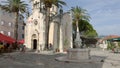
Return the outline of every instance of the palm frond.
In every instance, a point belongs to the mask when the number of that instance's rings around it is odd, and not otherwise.
[[[6,0],[8,1],[4,1],[4,5],[1,6],[3,10],[10,12],[25,12],[25,10],[28,5],[24,3],[26,2],[25,1],[17,0]]]
[[[66,5],[64,6],[68,5],[64,2],[60,0],[56,0],[56,5],[57,7],[61,7],[62,9],[62,5]]]
[[[88,20],[89,22],[90,17],[88,13],[87,14],[87,10],[80,8],[82,7],[77,6],[76,7],[72,7],[72,9],[71,9],[73,13],[73,18],[77,20],[82,19],[84,20]]]

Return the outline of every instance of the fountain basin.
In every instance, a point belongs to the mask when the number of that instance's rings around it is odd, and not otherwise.
[[[90,59],[90,50],[88,49],[81,49],[78,48],[74,49],[68,49],[67,54],[67,58],[71,60],[85,60]]]
[[[67,56],[63,56],[55,58],[55,60],[65,62],[67,63],[72,62],[85,63],[95,63],[102,62],[100,61],[104,59],[103,58],[94,56],[90,56],[90,49],[68,49],[68,51],[66,55]]]

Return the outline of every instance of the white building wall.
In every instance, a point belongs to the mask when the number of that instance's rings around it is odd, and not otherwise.
[[[26,38],[25,41],[26,39],[25,44],[29,46],[26,46],[31,49],[33,49],[33,40],[36,39],[37,41],[37,47],[38,47],[42,46],[42,49],[44,49],[45,41],[45,23],[44,18],[45,20],[45,15],[42,14],[44,13],[40,13],[40,11],[36,6],[35,8],[34,6],[33,11],[31,15],[28,19],[28,20],[27,24],[31,23],[29,24],[31,25],[26,25],[26,28],[27,32],[26,30],[27,34],[26,32],[27,36]],[[38,36],[35,38],[31,37],[34,35]],[[35,25],[35,19],[38,23]],[[34,2],[36,1],[40,2],[38,0],[34,0]],[[28,35],[28,33],[29,33],[29,34]],[[37,48],[37,49],[38,49],[39,48]]]
[[[38,47],[40,46],[42,49],[43,50],[45,46],[45,16],[43,12],[40,12],[38,8],[33,7],[33,11],[31,15],[28,19],[28,22],[25,24],[27,24],[25,30],[26,28],[25,33],[25,44],[27,45],[26,47],[30,49],[33,49],[33,39],[35,39],[39,42],[37,42],[37,47]],[[58,44],[58,33],[57,35],[58,25],[59,27],[58,23],[55,23],[57,22],[61,22],[60,21],[58,16],[58,20],[56,20],[56,22],[55,21],[53,22],[51,22],[50,26],[49,39],[49,43],[53,43],[52,44],[54,48],[54,50],[58,48],[60,49],[60,52],[63,52],[64,41],[66,38],[69,43],[68,44],[68,48],[71,48],[72,46],[72,21],[71,17],[69,13],[65,13],[63,16],[61,28],[60,33],[61,37],[60,35],[60,47]],[[57,7],[54,6],[54,10],[53,8],[51,8],[51,12],[55,14],[57,14],[57,9],[58,11]],[[37,20],[38,22],[38,24],[36,25],[34,24],[34,20]],[[34,2],[35,4],[35,1],[39,2],[41,0],[34,0],[33,4]],[[37,37],[35,38],[31,37],[35,34]],[[36,48],[38,49],[40,48]]]
[[[15,14],[14,13],[10,13],[5,11],[0,8],[0,32],[3,31],[3,34],[9,36],[13,38],[15,38],[14,35],[15,21]],[[20,15],[19,14],[18,25],[18,40],[19,40],[23,39],[22,35],[24,34],[24,29],[21,28],[24,27],[24,17]],[[4,22],[3,25],[1,24],[2,20]]]
[[[26,25],[25,30],[25,44],[27,48],[31,49],[31,23],[30,23]]]

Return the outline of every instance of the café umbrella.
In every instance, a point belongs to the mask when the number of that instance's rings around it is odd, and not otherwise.
[[[10,37],[0,33],[0,40],[1,42],[5,42],[10,44],[15,43],[15,39],[14,39]]]
[[[24,44],[24,39],[20,40],[17,42],[20,44]]]

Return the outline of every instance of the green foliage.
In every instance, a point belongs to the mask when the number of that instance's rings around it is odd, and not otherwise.
[[[107,49],[110,50],[114,49],[115,47],[114,43],[112,42],[108,42],[108,46]]]
[[[96,37],[97,35],[96,29],[95,31],[92,26],[89,22],[88,22],[90,18],[89,13],[88,15],[87,10],[80,8],[82,7],[75,6],[77,7],[74,7],[71,9],[73,13],[73,29],[75,32],[76,34],[77,26],[79,28],[79,32],[83,34],[82,35],[86,36],[87,37]]]
[[[73,13],[73,18],[75,21],[76,22],[80,20],[86,19],[85,20],[89,21],[90,17],[88,13],[87,14],[87,10],[82,8],[78,6],[74,7],[71,8],[73,9],[71,9]]]
[[[92,30],[84,32],[84,36],[89,37],[97,37],[98,35],[95,30]]]
[[[53,4],[57,6],[58,7],[62,7],[62,5],[66,5],[67,4],[63,1],[59,0],[41,0],[45,5],[46,9],[47,7],[51,8]]]
[[[79,25],[80,29],[79,27],[80,32],[85,31],[90,31],[94,30],[92,26],[88,21],[84,20],[80,20],[79,23]]]
[[[82,32],[82,35],[88,37],[94,37],[98,36],[98,35],[96,31],[88,21],[84,20],[79,20],[78,24],[79,26],[79,31]],[[73,30],[76,31],[76,28],[75,21],[73,21]]]
[[[118,45],[120,49],[120,42],[118,42]]]
[[[26,6],[27,8],[28,4],[25,4],[25,1],[17,0],[8,0],[4,2],[4,5],[1,5],[1,8],[9,12],[19,12],[24,13],[26,10]]]

